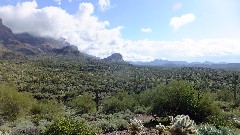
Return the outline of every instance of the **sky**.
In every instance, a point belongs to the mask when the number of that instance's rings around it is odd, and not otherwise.
[[[121,53],[125,61],[151,61],[155,59],[161,59],[175,61],[202,62],[206,61],[221,62],[240,62],[240,0],[0,0],[0,16],[3,20],[3,24],[11,28],[14,33],[22,33],[26,32],[36,36],[40,36],[56,38],[64,38],[73,45],[77,46],[80,51],[102,58],[106,57],[114,53]]]

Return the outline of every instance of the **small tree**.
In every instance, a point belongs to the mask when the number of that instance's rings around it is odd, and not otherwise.
[[[157,90],[152,97],[156,97],[153,100],[152,108],[151,112],[158,115],[159,116],[175,116],[179,114],[189,115],[192,118],[197,122],[201,122],[206,119],[209,115],[213,115],[218,113],[219,109],[218,107],[214,105],[213,100],[209,97],[210,95],[203,94],[199,96],[199,94],[194,90],[192,86],[185,82],[181,81],[173,81],[167,85],[158,88]]]
[[[36,104],[36,100],[33,98],[31,94],[27,93],[18,92],[15,87],[11,86],[7,84],[1,84],[0,87],[0,117],[1,117],[7,120],[12,121],[16,120],[18,116],[27,115],[31,112],[30,111],[34,104]]]
[[[128,109],[132,111],[133,111],[135,106],[136,106],[136,102],[135,98],[128,94],[127,92],[122,91],[120,92],[119,92],[115,95],[111,97],[104,100],[103,101],[103,112],[108,113],[113,113],[121,111],[124,111]]]
[[[68,102],[68,105],[73,108],[77,110],[75,111],[79,114],[87,113],[91,112],[95,112],[96,110],[96,104],[91,95],[90,94],[86,94],[85,92],[85,94],[75,98],[75,99],[72,100]]]
[[[237,81],[239,77],[238,75],[234,75],[233,81],[233,85],[234,99],[236,102],[237,98],[237,88],[236,90],[237,86]]]

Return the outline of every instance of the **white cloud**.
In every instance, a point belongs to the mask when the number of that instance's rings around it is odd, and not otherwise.
[[[130,41],[126,43],[126,48],[129,52],[133,52],[136,54],[144,54],[144,56],[150,56],[153,58],[165,58],[169,60],[189,60],[196,59],[199,61],[204,61],[200,58],[207,57],[212,57],[217,58],[221,57],[236,56],[240,57],[240,39],[229,39],[225,38],[227,39],[207,39],[197,40],[195,41],[190,39],[178,41],[151,41],[147,40],[137,41]],[[148,60],[145,57],[144,60]],[[149,60],[151,59],[150,57]]]
[[[54,0],[54,2],[55,2],[59,5],[61,5],[61,0]]]
[[[103,12],[110,8],[111,6],[110,0],[98,0],[98,4],[101,11]]]
[[[80,3],[78,12],[73,15],[69,14],[64,10],[58,7],[51,7],[38,8],[37,1],[27,2],[19,3],[15,6],[0,6],[0,18],[2,18],[5,25],[6,25],[12,29],[14,33],[21,33],[25,32],[39,36],[49,36],[54,38],[58,38],[62,37],[72,44],[78,46],[79,50],[102,58],[107,56],[114,52],[119,52],[124,53],[124,50],[121,44],[122,43],[121,32],[122,27],[120,26],[110,29],[105,28],[109,25],[109,21],[99,21],[99,19],[93,15],[94,11],[94,6],[90,3]],[[129,54],[126,51],[125,54]]]
[[[72,44],[78,46],[79,50],[92,55],[103,58],[117,52],[123,54],[124,60],[141,61],[150,61],[156,58],[163,58],[171,60],[190,60],[194,58],[200,60],[200,58],[209,56],[214,58],[221,57],[236,56],[240,57],[240,39],[205,39],[196,41],[189,39],[178,41],[161,41],[139,40],[138,41],[126,40],[121,37],[121,29],[124,27],[118,26],[108,30],[109,21],[100,21],[94,14],[94,6],[90,3],[82,3],[79,5],[79,9],[77,13],[73,15],[58,7],[49,7],[39,8],[35,0],[31,2],[27,2],[19,3],[15,6],[0,6],[0,16],[3,20],[3,23],[12,29],[14,33],[19,33],[26,32],[40,36],[49,36],[54,38],[58,38],[62,37]]]
[[[172,8],[173,11],[176,11],[181,9],[182,8],[182,4],[180,3],[175,3]]]
[[[141,32],[150,33],[152,32],[152,29],[150,28],[141,28],[140,30]]]
[[[189,23],[193,22],[196,18],[194,14],[190,13],[186,14],[185,14],[179,17],[175,17],[171,18],[170,22],[170,26],[171,26],[175,29],[173,30],[177,30],[181,27]]]

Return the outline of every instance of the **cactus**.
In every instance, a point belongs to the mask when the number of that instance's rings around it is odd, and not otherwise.
[[[236,118],[232,118],[233,123],[240,127],[240,121]]]
[[[169,116],[169,118],[171,122],[170,126],[165,127],[163,124],[162,126],[160,122],[159,125],[156,126],[156,128],[159,132],[159,134],[163,134],[180,135],[193,135],[197,134],[197,130],[195,122],[193,120],[192,121],[188,115],[177,115],[174,119],[173,116]]]
[[[164,134],[166,131],[166,127],[160,123],[158,124],[160,125],[156,125],[156,129],[157,129],[159,134]]]
[[[229,119],[232,125],[236,127],[236,128],[240,128],[240,120],[238,120],[238,119],[234,117]]]
[[[135,117],[134,119],[130,119],[129,130],[129,131],[131,134],[132,135],[144,135],[145,134],[144,127],[141,120],[137,120]]]
[[[195,122],[193,120],[192,121],[188,115],[178,115],[174,118],[171,116],[169,117],[171,121],[171,123],[172,125],[170,130],[169,131],[174,134],[175,133],[186,135],[189,134],[187,135],[192,134],[197,134],[197,131]]]

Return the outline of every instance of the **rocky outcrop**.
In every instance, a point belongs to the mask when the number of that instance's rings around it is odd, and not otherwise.
[[[1,17],[0,20],[0,41],[1,39],[4,43],[5,42],[9,40],[14,40],[15,39],[11,29],[7,27],[4,25],[3,24]]]
[[[108,62],[124,62],[122,55],[119,53],[116,53],[112,54],[112,55],[108,57],[103,59],[103,61]]]
[[[12,30],[6,26],[2,23],[2,19],[0,19],[0,45],[2,42],[2,47],[3,49],[7,49],[7,51],[2,51],[0,49],[0,53],[2,52],[2,54],[5,52],[11,52],[11,54],[13,54],[34,55],[44,53],[49,53],[66,54],[79,55],[80,53],[77,47],[71,45],[67,42],[63,38],[58,40],[52,38],[46,37],[40,37],[31,35],[27,33],[15,34],[13,34]]]

